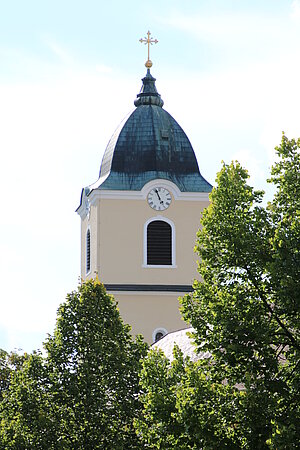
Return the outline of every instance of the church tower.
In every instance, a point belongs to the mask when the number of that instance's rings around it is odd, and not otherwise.
[[[180,316],[178,297],[192,290],[192,283],[197,274],[196,256],[193,251],[201,212],[209,203],[208,195],[212,187],[200,174],[194,151],[186,134],[170,114],[163,109],[163,101],[157,91],[154,78],[150,72],[150,61],[148,56],[146,76],[142,79],[142,88],[135,101],[135,109],[119,126],[110,139],[103,157],[98,181],[82,190],[80,205],[77,210],[81,218],[81,277],[86,279],[97,274],[108,290],[117,300],[121,314],[125,322],[131,324],[133,334],[141,333],[150,344],[168,332],[186,327]]]

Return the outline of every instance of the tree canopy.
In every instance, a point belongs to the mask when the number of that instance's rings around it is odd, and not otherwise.
[[[44,354],[36,352],[26,357],[20,369],[11,374],[8,387],[4,393],[0,409],[0,449],[48,449],[123,449],[140,448],[133,426],[133,418],[137,416],[140,408],[139,397],[139,381],[140,359],[146,354],[147,346],[139,336],[134,340],[130,334],[130,327],[123,323],[115,302],[98,280],[92,280],[84,283],[75,291],[68,295],[66,302],[59,307],[54,335],[49,336],[44,345]]]
[[[196,250],[199,256],[199,268],[200,280],[194,283],[194,292],[182,298],[182,314],[195,330],[193,337],[199,350],[210,353],[211,357],[196,362],[184,361],[177,348],[173,363],[168,362],[163,355],[154,352],[145,360],[141,379],[143,390],[143,416],[136,422],[149,448],[224,449],[299,449],[300,406],[300,333],[300,141],[289,140],[283,135],[281,146],[276,148],[278,160],[272,168],[269,182],[277,188],[273,200],[263,206],[263,192],[254,190],[248,183],[248,172],[237,162],[224,164],[217,177],[217,184],[211,194],[211,205],[204,211],[197,237]]]

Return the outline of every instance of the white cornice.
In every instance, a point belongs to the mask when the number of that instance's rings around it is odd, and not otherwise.
[[[154,187],[159,186],[163,187],[171,191],[173,195],[175,200],[194,201],[209,201],[209,193],[201,192],[181,192],[175,184],[165,180],[156,180],[148,183],[143,187],[141,191],[134,191],[112,190],[106,190],[96,189],[91,192],[88,197],[90,201],[91,205],[95,204],[96,200],[101,199],[116,199],[141,200],[145,200],[149,191]]]
[[[209,193],[203,192],[181,192],[177,186],[170,181],[162,179],[157,179],[149,182],[144,185],[141,191],[115,190],[93,189],[88,196],[83,192],[81,205],[77,210],[77,212],[83,220],[87,214],[85,203],[87,198],[90,206],[95,205],[98,200],[102,199],[121,200],[119,199],[130,200],[145,200],[150,190],[154,187],[159,186],[168,189],[172,194],[175,200],[182,201],[209,201]]]

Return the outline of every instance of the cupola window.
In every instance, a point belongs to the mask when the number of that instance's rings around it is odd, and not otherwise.
[[[91,269],[91,251],[90,253],[91,248],[90,243],[91,239],[90,234],[90,229],[88,229],[86,235],[86,273],[89,273]]]

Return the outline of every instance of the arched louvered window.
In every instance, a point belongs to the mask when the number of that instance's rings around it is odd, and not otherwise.
[[[89,273],[91,268],[91,251],[90,253],[91,248],[90,243],[91,239],[90,234],[90,229],[88,229],[86,235],[86,273]]]
[[[148,224],[147,229],[147,265],[156,265],[160,266],[167,265],[172,265],[172,228],[170,224],[165,221],[161,220],[153,220]]]

